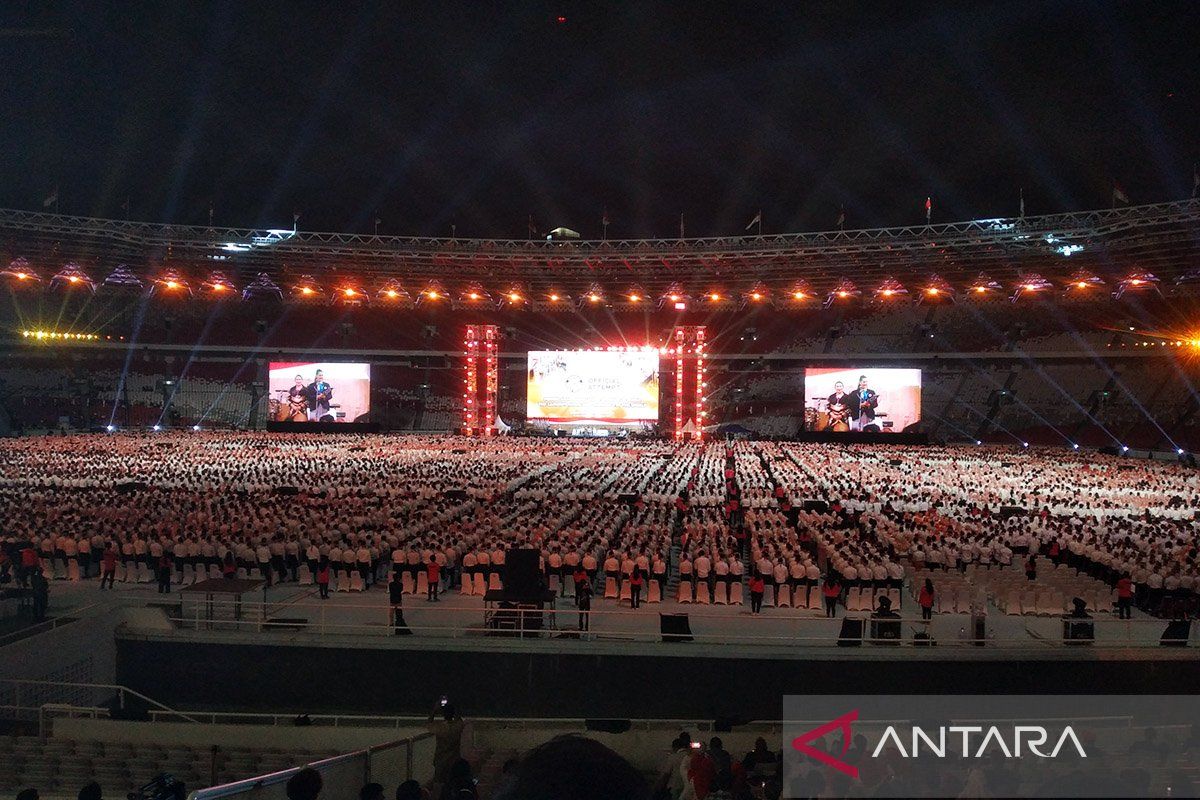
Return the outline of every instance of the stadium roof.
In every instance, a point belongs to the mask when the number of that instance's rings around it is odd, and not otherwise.
[[[1081,269],[1116,279],[1134,269],[1152,273],[1165,285],[1200,268],[1200,200],[1183,201],[1021,218],[998,218],[918,226],[716,238],[565,241],[395,237],[357,234],[169,225],[0,209],[0,243],[9,259],[23,257],[36,267],[56,269],[68,261],[108,270],[120,263],[151,272],[169,266],[189,270],[221,269],[246,276],[262,272],[272,275],[335,274],[369,282],[392,278],[411,283],[435,280],[456,284],[475,280],[499,289],[515,281],[582,292],[596,280],[611,286],[635,282],[657,292],[677,282],[696,292],[712,284],[744,288],[760,280],[777,287],[802,279],[827,290],[844,278],[867,290],[886,277],[925,282],[934,272],[961,290],[982,272],[1011,286],[1028,272],[1063,282]]]

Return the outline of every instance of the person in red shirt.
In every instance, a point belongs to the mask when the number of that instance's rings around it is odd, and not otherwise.
[[[1117,604],[1119,619],[1130,619],[1133,596],[1133,583],[1129,574],[1124,574],[1117,582]]]
[[[751,610],[752,614],[759,614],[761,611],[765,589],[765,583],[761,574],[756,571],[750,579],[749,583],[749,587],[751,599]]]
[[[918,596],[918,603],[922,610],[922,619],[925,621],[931,621],[932,613],[932,608],[934,603],[935,595],[933,584],[931,579],[927,578],[924,585],[921,589]]]
[[[641,590],[644,583],[644,577],[640,568],[635,568],[630,579],[631,599],[631,608],[635,609],[639,607]]]
[[[318,586],[320,599],[329,599],[330,569],[330,562],[326,556],[322,556],[318,564],[316,575],[316,581]]]
[[[113,543],[109,541],[106,545],[101,558],[101,576],[100,589],[104,590],[106,580],[110,590],[114,588],[115,573],[117,561],[117,551]]]
[[[440,566],[431,555],[427,568],[428,591],[427,596],[428,601],[437,602],[440,576]]]
[[[21,587],[27,587],[30,577],[34,571],[40,568],[40,558],[36,550],[32,544],[27,544],[21,551],[20,571],[18,577]]]
[[[836,617],[836,609],[838,601],[842,593],[842,588],[836,576],[832,572],[828,572],[822,587],[822,592],[825,600],[826,616],[830,618]]]

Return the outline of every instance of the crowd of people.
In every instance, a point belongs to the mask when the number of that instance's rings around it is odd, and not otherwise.
[[[269,583],[296,582],[305,571],[324,597],[330,581],[352,577],[358,589],[385,588],[390,575],[433,578],[428,597],[480,575],[487,586],[499,578],[509,548],[538,548],[547,584],[562,594],[592,593],[635,606],[677,581],[689,594],[733,602],[744,586],[754,612],[766,606],[836,607],[850,590],[895,591],[914,571],[1017,566],[1036,554],[1117,586],[1124,579],[1137,606],[1153,611],[1169,602],[1194,601],[1200,576],[1193,531],[1200,503],[1200,474],[1181,465],[1059,450],[739,442],[581,442],[535,439],[195,432],[14,439],[0,468],[0,512],[5,520],[0,580],[28,586],[40,574],[97,581],[101,589],[132,581],[156,581],[160,589],[220,575],[261,577]]]

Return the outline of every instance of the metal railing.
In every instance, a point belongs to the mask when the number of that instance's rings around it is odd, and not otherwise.
[[[449,593],[445,603],[410,602],[404,628],[417,636],[456,639],[491,634],[513,637],[542,638],[565,634],[575,640],[654,643],[664,640],[655,616],[660,611],[688,614],[691,641],[716,646],[763,645],[782,647],[835,646],[844,616],[864,620],[863,641],[880,645],[922,646],[930,643],[914,634],[933,633],[939,646],[1052,650],[1080,643],[1063,639],[1065,616],[985,614],[986,635],[975,639],[969,613],[939,613],[929,624],[918,617],[903,616],[879,621],[900,626],[900,637],[873,636],[871,613],[839,610],[837,618],[828,618],[815,609],[766,608],[764,614],[753,616],[731,612],[731,606],[697,604],[664,606],[643,601],[642,609],[595,609],[587,613],[588,631],[578,631],[580,612],[574,608],[546,608],[542,610],[490,609],[459,602],[456,593]],[[234,600],[188,601],[181,604],[181,613],[169,613],[167,618],[179,628],[193,631],[276,633],[302,638],[312,636],[394,636],[390,605],[369,603],[338,601],[292,601],[284,609],[276,602],[240,601],[241,618],[234,618]],[[1092,623],[1095,635],[1088,644],[1096,648],[1158,648],[1166,620],[1147,618],[1123,620],[1104,613],[1082,621]],[[485,626],[485,613],[510,614],[500,628]],[[283,610],[287,617],[272,617],[276,609]],[[1191,633],[1182,646],[1191,647]],[[608,602],[597,598],[596,605]]]
[[[47,708],[86,708],[93,711],[92,717],[109,715],[109,709],[115,707],[118,711],[129,708],[131,700],[137,700],[146,706],[147,712],[169,713],[178,719],[193,722],[197,720],[124,685],[21,679],[0,679],[0,714],[12,719],[37,720],[43,723]],[[89,702],[81,705],[78,700],[90,696]]]
[[[287,781],[304,768],[312,768],[321,773],[324,785],[321,797],[333,800],[357,798],[358,790],[368,782],[377,782],[391,788],[405,780],[414,779],[425,784],[432,774],[434,738],[429,732],[419,734],[275,772],[194,791],[189,796],[189,800],[221,800],[234,797],[258,800],[285,800]]]

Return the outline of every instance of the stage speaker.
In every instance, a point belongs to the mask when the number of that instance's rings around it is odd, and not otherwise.
[[[1190,636],[1191,620],[1182,619],[1180,620],[1173,620],[1169,622],[1160,640],[1160,646],[1169,647],[1186,647]]]
[[[1094,623],[1090,620],[1085,619],[1063,618],[1063,638],[1064,644],[1091,644],[1094,640]]]
[[[663,642],[684,642],[693,640],[690,628],[688,614],[660,614],[660,630]]]
[[[864,633],[865,622],[862,618],[843,617],[837,645],[842,647],[861,646]]]
[[[502,579],[506,596],[510,599],[518,600],[522,599],[537,600],[543,592],[541,585],[541,571],[539,566],[540,550],[529,548],[527,549],[508,549],[505,554],[505,560]]]

